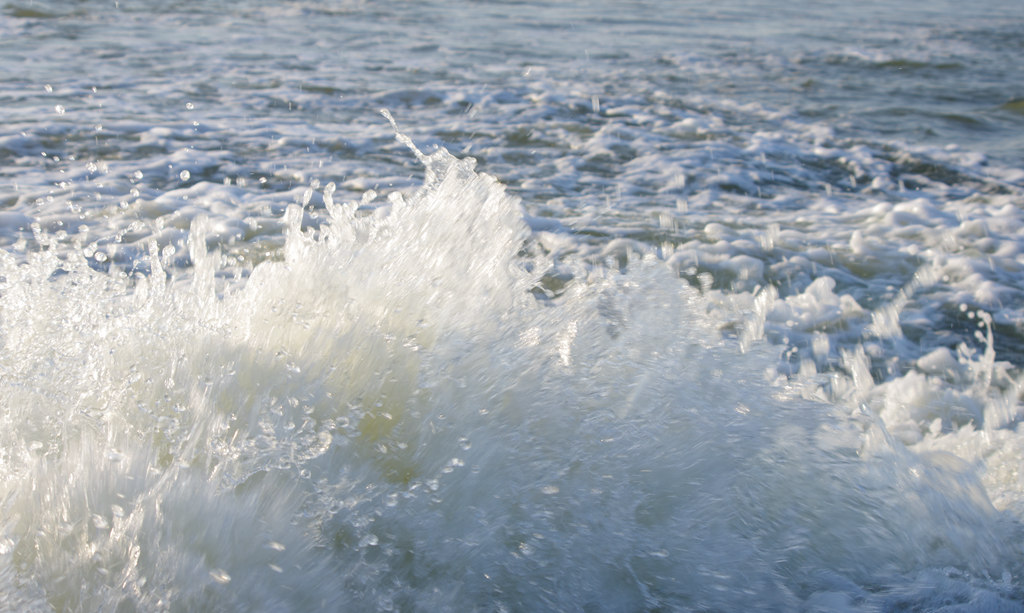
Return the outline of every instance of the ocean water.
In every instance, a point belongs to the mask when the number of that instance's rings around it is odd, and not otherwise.
[[[0,11],[0,611],[1024,611],[1024,14],[1016,1],[805,2],[478,2],[9,0]]]

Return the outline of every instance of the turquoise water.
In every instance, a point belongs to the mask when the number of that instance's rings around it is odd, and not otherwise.
[[[0,608],[15,610],[775,611],[1021,610],[1024,594],[1021,367],[1024,362],[1024,140],[1024,17],[1015,3],[718,3],[274,2],[18,2],[0,7],[0,447]]]

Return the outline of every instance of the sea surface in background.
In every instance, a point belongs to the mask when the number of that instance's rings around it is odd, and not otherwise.
[[[6,0],[0,11],[0,609],[28,611],[686,611],[1024,611],[1024,86],[1024,18],[1017,0],[875,2],[477,2]]]

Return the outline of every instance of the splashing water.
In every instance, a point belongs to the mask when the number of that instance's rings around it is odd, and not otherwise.
[[[772,381],[778,354],[762,340],[765,318],[786,304],[763,294],[759,317],[740,341],[724,338],[708,310],[717,307],[653,255],[600,265],[554,255],[556,236],[529,229],[519,203],[494,180],[442,149],[426,156],[401,135],[425,167],[424,186],[407,198],[396,192],[383,204],[334,203],[331,185],[322,191],[329,219],[313,229],[297,204],[285,213],[286,243],[279,257],[257,264],[245,278],[230,279],[217,251],[207,249],[208,220],[194,221],[189,238],[192,270],[182,278],[166,271],[154,241],[147,274],[102,270],[81,253],[36,234],[42,246],[22,259],[0,252],[0,502],[0,598],[4,608],[27,610],[452,610],[818,610],[934,607],[953,599],[974,607],[1006,605],[1020,594],[1019,526],[992,505],[974,466],[945,451],[912,452],[870,411],[815,399],[797,386]],[[851,353],[847,388],[870,392]]]

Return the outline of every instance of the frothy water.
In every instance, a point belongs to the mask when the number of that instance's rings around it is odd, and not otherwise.
[[[894,611],[1022,611],[1024,285],[1021,13],[1014,2],[799,3],[786,7],[736,0],[698,6],[659,0],[616,4],[279,2],[184,3],[14,0],[0,12],[0,99],[0,423],[0,610],[33,611]]]
[[[426,171],[422,188],[373,208],[333,202],[331,185],[322,190],[328,219],[309,229],[298,206],[287,209],[283,258],[257,264],[246,279],[224,277],[221,254],[207,249],[208,219],[197,218],[188,237],[193,273],[168,275],[154,241],[147,274],[107,270],[40,235],[43,246],[20,261],[6,253],[0,270],[2,310],[3,598],[8,608],[74,610],[677,610],[882,609],[950,603],[1006,607],[1019,593],[1019,523],[993,506],[976,464],[944,451],[909,451],[869,410],[812,399],[816,391],[773,381],[778,355],[753,326],[734,339],[721,336],[711,301],[657,257],[636,255],[608,267],[568,256],[555,263],[543,232],[531,232],[519,201],[467,159],[413,150]],[[977,389],[989,385],[991,362],[935,355],[935,369],[962,372]],[[850,357],[852,376],[831,381],[868,394],[863,351]],[[761,297],[762,322],[772,312]],[[967,398],[986,403],[984,389]]]

